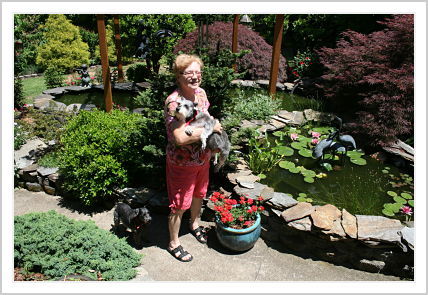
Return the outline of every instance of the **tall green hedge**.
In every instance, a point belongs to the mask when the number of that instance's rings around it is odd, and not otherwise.
[[[58,279],[66,275],[77,274],[85,275],[94,279],[99,275],[105,280],[129,280],[137,276],[134,267],[139,266],[142,256],[126,243],[124,238],[120,239],[112,233],[97,227],[93,221],[75,221],[52,210],[45,213],[31,213],[14,217],[14,261],[15,267],[22,267],[28,271],[38,271],[48,276],[53,280]]]

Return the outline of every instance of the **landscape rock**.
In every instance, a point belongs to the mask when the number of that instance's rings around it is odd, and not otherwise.
[[[337,220],[334,220],[332,225],[330,229],[322,231],[324,233],[328,235],[330,235],[337,236],[341,238],[345,238],[346,236],[346,234],[342,226],[341,220],[339,219],[335,219]]]
[[[309,217],[308,216],[301,219],[295,220],[288,223],[287,222],[287,226],[294,228],[301,231],[311,231],[312,227],[312,223]]]
[[[294,206],[299,203],[299,202],[295,200],[292,196],[292,195],[284,193],[274,192],[273,196],[269,201],[268,199],[267,204],[271,206],[273,208],[281,211],[280,213],[284,210],[290,207]]]
[[[333,114],[325,113],[317,111],[310,109],[305,109],[304,111],[304,115],[307,121],[312,121],[324,123],[329,123],[333,121],[335,117]]]
[[[19,169],[21,169],[35,163],[36,158],[43,150],[47,148],[47,146],[43,141],[38,138],[33,139],[29,140],[23,145],[22,145],[20,149],[14,152],[14,154],[15,166]]]
[[[316,208],[315,210],[311,215],[311,217],[313,221],[313,225],[319,228],[324,230],[328,230],[332,229],[334,221],[341,218],[341,211],[336,207],[334,205],[328,204],[327,205],[321,206]]]
[[[44,167],[40,166],[37,170],[38,174],[44,177],[49,175],[52,174],[56,173],[59,169],[58,167],[51,167],[53,168]]]
[[[55,195],[55,188],[54,188],[50,186],[46,185],[44,186],[43,187],[43,188],[46,193],[51,195]]]
[[[356,239],[357,237],[357,221],[355,216],[349,213],[346,209],[342,209],[342,225],[344,230],[346,234],[352,238]]]
[[[39,192],[43,191],[42,187],[41,185],[37,183],[27,182],[25,185],[28,190],[31,191],[35,192]]]
[[[300,219],[312,214],[314,212],[315,208],[310,203],[306,202],[300,202],[294,206],[283,211],[281,215],[283,219],[287,222],[289,222]]]
[[[285,123],[274,118],[273,118],[269,120],[269,124],[273,126],[277,129],[280,129],[285,127],[286,125]]]
[[[45,90],[41,93],[46,94],[54,96],[57,96],[62,94],[66,92],[66,87],[58,87],[56,88]]]
[[[78,113],[82,106],[83,105],[78,103],[74,103],[69,105],[68,105],[65,110],[67,112],[74,113]]]
[[[237,183],[236,179],[239,177],[243,176],[247,176],[252,175],[252,171],[250,170],[242,170],[236,173],[228,173],[226,177],[231,183],[236,185]]]
[[[236,180],[238,184],[245,183],[251,183],[253,184],[256,182],[260,180],[260,176],[259,178],[258,176],[251,174],[247,175],[238,175],[236,178]],[[254,185],[253,186],[254,189]]]
[[[391,219],[381,216],[356,215],[358,232],[358,240],[366,240],[378,242],[383,242],[401,244],[401,238],[398,232],[402,230],[404,226],[403,226],[399,220]]]
[[[412,250],[414,250],[414,228],[410,228],[406,226],[399,232],[399,234],[402,238],[407,246]]]
[[[273,197],[273,189],[268,187],[268,186],[256,182],[253,189],[245,188],[242,187],[238,185],[233,188],[234,192],[240,196],[245,196],[252,199],[257,199],[257,197],[261,196],[266,200],[267,200]]]
[[[378,261],[365,259],[361,259],[357,265],[358,269],[365,271],[377,273],[381,272],[384,268],[386,264],[384,261]]]

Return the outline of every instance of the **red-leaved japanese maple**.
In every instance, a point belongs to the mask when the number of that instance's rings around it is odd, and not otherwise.
[[[385,25],[385,29],[367,35],[351,31],[344,32],[336,48],[322,48],[317,51],[321,62],[326,69],[321,87],[337,113],[342,115],[349,123],[350,130],[358,137],[367,139],[371,145],[384,145],[397,138],[405,139],[413,135],[414,125],[414,20],[413,15],[396,15],[379,23]]]

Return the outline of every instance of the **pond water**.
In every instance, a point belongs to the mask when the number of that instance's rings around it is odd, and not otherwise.
[[[299,173],[293,173],[286,169],[282,168],[277,165],[265,174],[266,178],[260,181],[273,188],[276,192],[291,193],[296,200],[301,193],[305,193],[307,198],[311,198],[314,205],[319,205],[332,204],[341,209],[345,209],[352,214],[385,216],[382,212],[385,203],[395,203],[393,196],[387,194],[388,191],[393,191],[399,195],[403,192],[410,192],[413,196],[413,183],[412,179],[413,175],[406,174],[394,166],[385,164],[367,155],[361,156],[366,160],[367,164],[362,166],[351,163],[350,158],[346,156],[341,160],[327,160],[331,163],[333,170],[327,171],[320,165],[319,161],[313,158],[302,157],[295,151],[293,155],[285,158],[288,161],[294,162],[296,166],[301,166],[314,171],[318,174],[324,173],[325,177],[319,178],[315,177],[313,183],[304,182],[304,176]],[[395,215],[390,217],[404,220],[405,216],[397,212]]]
[[[63,103],[67,105],[75,103],[82,104],[93,104],[101,108],[105,108],[104,94],[102,91],[98,91],[94,90],[80,93],[67,93],[57,97],[55,100]],[[112,94],[112,99],[114,104],[127,107],[127,108],[132,109],[139,107],[133,98],[137,96],[138,94],[132,92],[124,91],[114,91]]]

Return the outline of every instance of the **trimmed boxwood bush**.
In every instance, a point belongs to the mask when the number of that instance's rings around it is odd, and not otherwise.
[[[147,118],[139,114],[117,110],[113,110],[109,113],[99,110],[92,111],[82,111],[67,124],[65,132],[61,138],[62,149],[60,157],[60,167],[64,180],[64,189],[79,197],[85,205],[91,205],[111,195],[114,189],[126,186],[134,186],[136,182],[140,185],[151,176],[155,176],[159,182],[159,175],[163,174],[163,159],[165,143],[164,129],[159,130],[159,123],[160,117],[153,117]]]
[[[40,272],[55,280],[67,275],[76,274],[85,275],[94,279],[99,275],[105,280],[129,280],[137,276],[134,267],[139,266],[142,255],[138,253],[121,238],[121,239],[109,232],[98,228],[92,220],[86,221],[76,221],[68,218],[52,210],[44,213],[31,213],[14,217],[14,261],[15,267],[22,267],[26,270]]]

